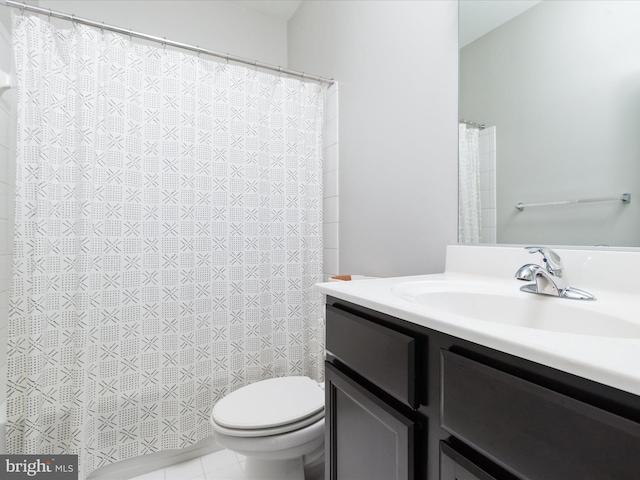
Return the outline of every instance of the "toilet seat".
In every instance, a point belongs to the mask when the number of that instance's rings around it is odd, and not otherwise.
[[[212,417],[211,419],[211,423],[214,430],[218,433],[231,436],[247,438],[252,437],[264,437],[282,434],[298,430],[313,424],[318,421],[324,419],[324,410],[319,412],[306,418],[293,423],[271,428],[261,429],[233,429],[224,427],[216,423]]]
[[[219,401],[212,410],[211,421],[214,430],[222,434],[243,437],[257,437],[281,434],[303,428],[324,418],[324,391],[318,383],[307,377],[298,377],[294,376],[268,379],[251,384],[236,390]]]

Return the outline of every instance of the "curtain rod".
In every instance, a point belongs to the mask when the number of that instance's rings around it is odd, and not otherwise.
[[[12,0],[2,0],[0,4],[44,15],[94,27],[133,37],[149,40],[166,46],[170,46],[195,52],[200,54],[204,54],[231,61],[292,76],[298,77],[304,80],[311,80],[322,83],[333,84],[335,80],[292,70],[236,56],[202,48],[201,47],[170,40],[152,35],[146,34],[107,24],[44,8]]]
[[[476,128],[481,129],[479,130],[485,129],[485,124],[482,124],[471,121],[466,121],[468,120],[461,119],[460,121],[459,119],[459,124],[464,124],[472,128]]]

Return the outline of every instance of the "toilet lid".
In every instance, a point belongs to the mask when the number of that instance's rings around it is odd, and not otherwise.
[[[318,383],[307,377],[283,377],[260,381],[238,389],[217,402],[212,413],[212,418],[218,425],[233,429],[265,429],[293,423],[322,411],[324,407],[324,392]]]

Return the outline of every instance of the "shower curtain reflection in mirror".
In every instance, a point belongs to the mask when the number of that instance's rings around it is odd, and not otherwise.
[[[460,123],[459,137],[459,243],[465,244],[486,243],[497,243],[496,162],[496,126],[477,128],[479,124],[468,122],[471,126],[464,123]]]
[[[8,354],[8,451],[13,454],[79,454],[81,480],[98,467],[126,458],[167,449],[184,448],[210,435],[209,416],[217,399],[247,383],[276,376],[303,375],[322,381],[324,340],[320,299],[312,285],[322,280],[322,145],[323,87],[179,52],[132,43],[129,38],[79,25],[64,31],[27,14],[14,18],[14,41],[18,87],[18,118],[15,229]]]
[[[470,127],[463,123],[459,123],[459,201],[458,205],[459,213],[458,229],[459,243],[466,244],[473,244],[480,243],[482,239],[480,178],[479,128]]]

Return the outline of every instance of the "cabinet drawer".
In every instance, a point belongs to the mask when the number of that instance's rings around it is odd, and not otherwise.
[[[347,366],[394,397],[413,408],[417,408],[418,404],[416,390],[416,339],[331,306],[327,304],[327,316],[326,349]]]
[[[442,350],[441,421],[443,428],[473,447],[521,478],[547,480],[569,480],[628,479],[637,478],[640,471],[640,425],[624,418],[448,351]]]
[[[440,480],[518,480],[516,477],[494,465],[488,465],[488,461],[478,462],[470,458],[460,451],[444,441],[440,441]]]

